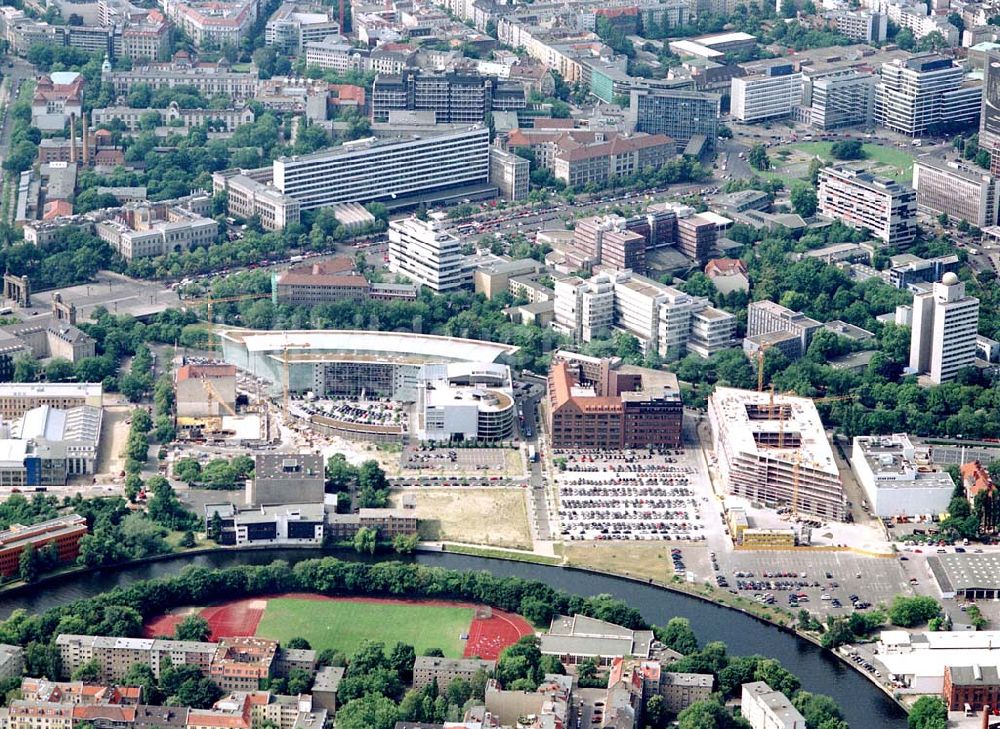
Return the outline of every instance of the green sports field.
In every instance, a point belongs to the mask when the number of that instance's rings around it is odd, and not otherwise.
[[[474,613],[473,608],[346,601],[326,601],[290,598],[270,598],[255,635],[277,640],[283,644],[293,637],[304,637],[316,651],[331,648],[351,656],[365,638],[379,640],[389,648],[398,641],[414,646],[418,656],[430,648],[440,648],[447,657],[461,657],[464,645],[459,636],[468,632]]]

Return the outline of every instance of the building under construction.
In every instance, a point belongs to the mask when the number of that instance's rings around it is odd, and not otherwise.
[[[182,440],[205,440],[250,443],[266,440],[266,418],[257,413],[237,413],[237,387],[235,366],[218,362],[186,363],[177,369],[175,383],[177,417],[176,421],[178,438]]]
[[[843,487],[831,448],[814,402],[810,399],[764,392],[718,387],[709,399],[709,415],[713,436],[713,443],[720,473],[728,493],[771,507],[789,506],[795,512],[840,521],[845,518],[846,510]]]

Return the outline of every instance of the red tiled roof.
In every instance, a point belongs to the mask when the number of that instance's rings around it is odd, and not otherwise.
[[[623,138],[617,136],[605,142],[586,145],[581,145],[574,140],[570,141],[561,138],[557,144],[559,149],[556,153],[556,157],[570,161],[576,161],[612,155],[623,154],[658,146],[673,145],[672,139],[663,134],[655,134]]]
[[[747,269],[744,263],[739,259],[723,258],[709,260],[705,267],[705,274],[710,277],[717,276],[727,276],[739,274],[747,274]]]
[[[638,8],[634,6],[630,7],[602,8],[595,9],[595,14],[607,18],[611,18],[623,16],[634,16],[638,15]]]
[[[75,705],[73,709],[73,721],[86,721],[101,720],[121,722],[134,722],[136,715],[136,707],[112,705]]]
[[[180,367],[177,372],[177,383],[192,378],[210,378],[235,377],[237,368],[233,365],[218,363],[216,364],[191,364]]]
[[[57,199],[49,201],[45,204],[43,216],[43,220],[50,220],[62,216],[73,215],[73,205],[65,200]]]
[[[960,473],[969,499],[974,499],[979,493],[990,493],[996,488],[987,470],[979,460],[960,465]]]
[[[569,405],[576,408],[583,412],[609,412],[621,410],[621,401],[618,397],[598,396],[573,396],[572,391],[574,379],[565,362],[560,361],[554,364],[550,373],[551,389],[554,395],[552,406],[554,410]]]

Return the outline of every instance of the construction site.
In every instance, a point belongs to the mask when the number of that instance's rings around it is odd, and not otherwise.
[[[794,519],[803,514],[825,520],[844,521],[847,511],[843,486],[832,448],[813,400],[789,395],[718,387],[710,398],[708,410],[717,465],[726,493],[744,497],[755,503],[776,509],[789,508]]]

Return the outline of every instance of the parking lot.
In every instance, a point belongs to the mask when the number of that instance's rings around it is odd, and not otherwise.
[[[848,616],[853,609],[851,595],[857,596],[857,601],[875,607],[882,603],[888,604],[896,594],[915,594],[898,559],[868,557],[847,552],[790,550],[781,552],[765,551],[737,551],[717,554],[719,570],[715,575],[722,575],[728,584],[722,585],[745,597],[772,595],[775,604],[782,607],[805,608],[824,617],[828,614]],[[794,593],[801,597],[791,603],[788,597]]]
[[[626,451],[586,449],[577,451],[553,452],[554,459],[566,459],[565,469],[556,474],[561,534],[567,540],[672,540],[703,541],[705,537],[702,515],[709,497],[697,491],[692,481],[698,471],[683,450],[662,450],[654,453],[647,450]]]

